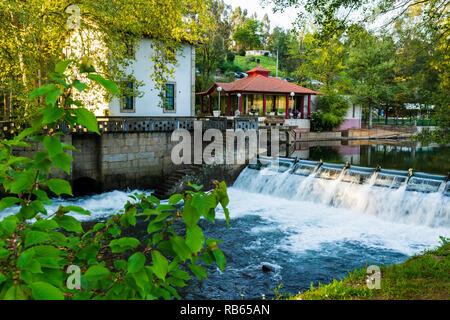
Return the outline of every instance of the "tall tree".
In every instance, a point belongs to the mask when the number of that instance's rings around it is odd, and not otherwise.
[[[320,40],[318,33],[306,33],[302,41],[303,50],[300,51],[300,57],[301,63],[297,70],[297,75],[302,83],[311,85],[311,80],[320,81],[326,89],[330,89],[332,87],[337,85],[337,77],[344,69],[343,59],[345,53],[344,46],[340,40],[339,34],[324,41]]]
[[[265,49],[267,49],[268,42],[270,34],[270,20],[267,14],[267,12],[263,17],[262,22],[261,20],[262,34],[262,40],[264,48]]]
[[[236,42],[239,47],[246,50],[253,49],[261,49],[262,45],[261,26],[258,20],[249,19],[245,21],[243,26],[237,29],[233,36],[233,38]]]
[[[49,81],[56,62],[62,57],[91,57],[93,64],[109,78],[118,79],[123,76],[124,67],[129,63],[127,48],[130,44],[136,44],[138,39],[145,37],[156,39],[155,46],[157,53],[153,58],[156,63],[152,75],[155,81],[162,86],[166,77],[173,71],[172,65],[176,63],[175,52],[181,41],[196,42],[201,39],[205,27],[210,21],[207,9],[208,4],[200,0],[169,0],[165,1],[121,0],[110,1],[104,0],[91,1],[83,0],[76,2],[76,6],[68,7],[74,3],[69,0],[10,0],[0,2],[0,85],[3,91],[12,96],[15,103],[15,114],[22,115],[34,106],[26,97],[31,90]],[[101,42],[100,47],[93,38]]]
[[[396,98],[401,95],[404,89],[403,79],[399,74],[399,70],[397,62],[396,47],[392,38],[385,36],[380,38],[364,30],[358,30],[353,34],[348,42],[350,46],[347,63],[347,74],[350,76],[352,84],[352,91],[355,102],[360,103],[369,108],[369,127],[372,127],[372,108],[383,109],[396,106]]]

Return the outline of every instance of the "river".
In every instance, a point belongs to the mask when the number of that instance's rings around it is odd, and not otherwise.
[[[405,261],[408,257],[440,244],[439,236],[450,237],[450,198],[440,192],[426,193],[407,191],[403,188],[393,189],[366,184],[356,184],[335,180],[320,179],[284,173],[266,174],[262,171],[245,168],[229,191],[230,201],[231,226],[227,229],[222,210],[218,210],[216,223],[212,224],[203,220],[199,221],[207,236],[225,241],[220,246],[227,258],[227,265],[223,273],[216,267],[208,267],[208,279],[202,281],[192,280],[187,287],[179,290],[184,299],[259,299],[264,294],[268,299],[274,296],[273,289],[282,284],[280,291],[294,294],[309,287],[311,283],[326,283],[335,278],[342,278],[349,271],[368,265],[396,264]],[[100,219],[120,210],[133,191],[115,191],[66,200],[56,199],[49,209],[55,209],[61,204],[75,204],[90,210],[93,218]],[[410,163],[405,163],[398,169],[408,169]],[[443,173],[435,166],[431,173]],[[262,266],[268,267],[271,271],[263,273]],[[433,150],[434,155],[441,156],[440,150]],[[15,211],[11,209],[0,213],[4,215]],[[343,160],[349,155],[344,154],[337,160]],[[317,154],[317,148],[308,152]],[[324,158],[323,152],[317,157]]]

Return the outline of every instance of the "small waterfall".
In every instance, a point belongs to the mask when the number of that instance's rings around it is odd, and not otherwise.
[[[344,165],[338,165],[325,163],[311,162],[301,160],[282,173],[272,171],[271,175],[264,174],[264,170],[270,170],[270,166],[262,170],[257,170],[246,168],[235,182],[234,187],[250,192],[259,193],[281,198],[319,203],[327,206],[339,208],[346,208],[359,214],[369,214],[384,219],[401,223],[424,225],[435,227],[450,227],[450,198],[446,192],[447,185],[441,176],[428,175],[419,173],[411,176],[411,172],[384,169],[376,170],[369,168],[351,167],[346,169]]]

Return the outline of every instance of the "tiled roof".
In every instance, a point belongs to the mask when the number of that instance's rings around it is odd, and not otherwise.
[[[242,79],[236,80],[230,83],[215,82],[207,91],[198,93],[199,95],[213,94],[218,86],[222,87],[224,93],[255,93],[278,94],[288,94],[292,92],[296,94],[307,94],[316,95],[320,93],[277,78],[264,76],[259,74],[251,77],[250,76]],[[265,69],[260,67],[259,67],[261,69]],[[251,70],[258,68],[257,67]]]

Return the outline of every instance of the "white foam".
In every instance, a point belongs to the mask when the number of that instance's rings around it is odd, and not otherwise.
[[[140,190],[126,191],[122,191],[114,190],[116,191],[107,192],[100,194],[90,196],[86,196],[72,199],[64,199],[60,198],[52,199],[53,204],[44,206],[50,215],[57,210],[60,205],[66,206],[69,205],[74,205],[79,206],[91,212],[91,216],[88,216],[75,213],[69,213],[81,221],[92,220],[105,217],[116,214],[118,212],[123,209],[128,200],[133,203],[135,201],[128,196],[138,193],[145,192]],[[0,220],[9,215],[16,214],[19,210],[19,206],[14,206],[0,212]],[[149,194],[148,190],[146,193]]]
[[[286,237],[281,240],[278,248],[299,253],[309,250],[318,250],[326,244],[345,242],[356,242],[367,247],[392,250],[408,255],[417,253],[425,249],[434,247],[440,244],[439,236],[450,237],[450,212],[449,199],[439,193],[423,193],[406,191],[403,186],[398,189],[376,187],[370,184],[366,185],[353,184],[339,181],[293,175],[292,174],[262,175],[256,170],[246,169],[241,174],[233,187],[229,188],[230,202],[229,207],[232,219],[249,215],[258,215],[272,225],[256,226],[250,231],[255,233],[282,230]]]

